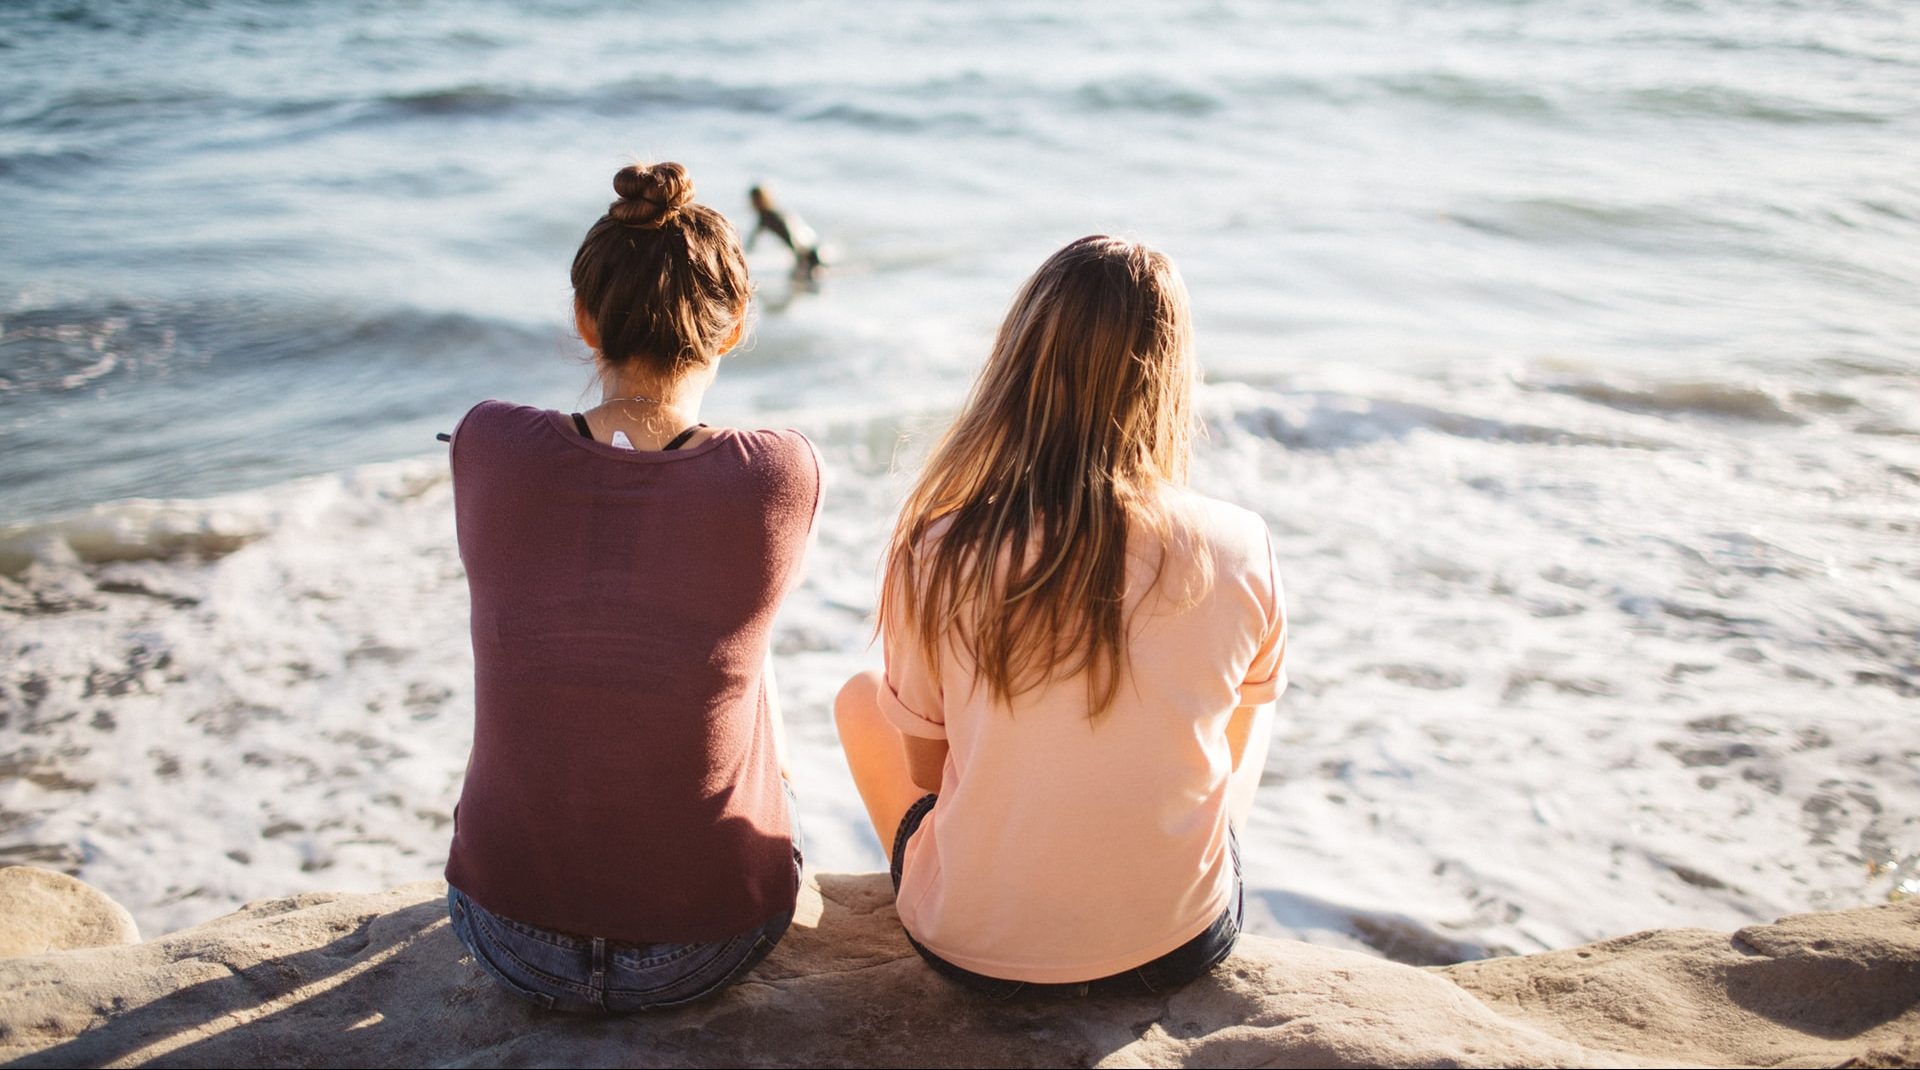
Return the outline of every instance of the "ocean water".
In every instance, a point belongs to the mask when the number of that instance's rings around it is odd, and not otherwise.
[[[868,642],[878,554],[914,461],[959,401],[1017,284],[1056,246],[1088,232],[1121,232],[1168,251],[1188,279],[1206,374],[1194,483],[1267,517],[1290,591],[1292,673],[1246,854],[1254,927],[1424,962],[1552,947],[1654,926],[1722,926],[1920,892],[1920,8],[1893,0],[1827,4],[1661,0],[843,6],[755,1],[653,8],[607,3],[67,3],[0,6],[0,857],[70,870],[126,902],[149,934],[198,922],[255,897],[437,877],[470,737],[470,653],[440,432],[487,396],[571,409],[591,400],[581,345],[568,334],[567,262],[629,156],[683,161],[708,202],[747,224],[746,187],[762,181],[826,237],[834,264],[815,291],[789,285],[781,251],[760,244],[752,343],[726,361],[705,415],[713,422],[802,428],[821,446],[830,478],[818,552],[779,626],[776,649],[814,865],[863,870],[882,865],[835,745],[827,705],[846,674],[878,661]]]

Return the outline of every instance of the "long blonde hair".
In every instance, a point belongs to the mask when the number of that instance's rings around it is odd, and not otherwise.
[[[1110,708],[1126,671],[1127,550],[1130,524],[1168,544],[1174,523],[1159,494],[1161,484],[1185,482],[1192,435],[1190,400],[1195,369],[1187,294],[1176,269],[1165,255],[1134,242],[1098,235],[1079,239],[1054,254],[1023,284],[998,332],[992,352],[960,414],[938,443],[906,500],[889,547],[879,605],[880,625],[891,641],[917,644],[937,680],[940,644],[951,633],[973,660],[992,698],[1003,702],[1052,680],[1086,672],[1090,719]]]

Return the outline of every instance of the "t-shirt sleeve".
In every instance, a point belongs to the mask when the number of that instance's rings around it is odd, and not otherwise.
[[[813,491],[813,506],[809,515],[808,530],[810,537],[817,537],[818,525],[824,501],[825,468],[817,448],[804,434],[794,430],[793,433],[798,439],[804,450],[805,457],[808,463]]]
[[[490,400],[486,400],[478,403],[471,407],[456,423],[448,437],[448,451],[451,458],[459,449],[462,432],[469,424],[475,424],[479,422],[475,415],[496,403]]]
[[[473,473],[478,462],[480,472],[485,470],[484,459],[490,451],[489,442],[498,437],[492,429],[500,423],[495,417],[498,412],[513,408],[508,404],[498,400],[488,399],[475,404],[456,423],[449,436],[447,447],[449,468],[454,480],[456,495],[461,484],[468,481],[462,473]]]
[[[1285,654],[1287,642],[1287,627],[1283,592],[1279,582],[1277,565],[1270,538],[1262,525],[1263,542],[1265,547],[1266,594],[1270,600],[1265,607],[1266,619],[1261,641],[1239,690],[1238,704],[1243,707],[1260,705],[1276,700],[1287,685]]]
[[[818,451],[804,434],[796,430],[788,429],[783,431],[763,432],[772,441],[781,443],[785,452],[779,455],[782,486],[778,493],[792,504],[785,507],[784,517],[795,540],[789,544],[793,556],[782,591],[783,595],[797,589],[804,580],[807,563],[812,559],[818,539],[818,521],[822,510],[824,471]],[[798,528],[802,521],[800,508],[805,508],[804,529]]]
[[[880,707],[887,720],[906,735],[932,739],[946,739],[941,691],[934,683],[924,655],[917,644],[891,627],[884,629],[883,646],[886,667],[878,697]]]

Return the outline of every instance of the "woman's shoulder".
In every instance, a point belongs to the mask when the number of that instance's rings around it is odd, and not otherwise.
[[[740,471],[757,496],[785,502],[795,522],[804,521],[805,529],[810,532],[819,517],[824,480],[823,465],[817,449],[802,432],[792,429],[749,429],[727,428],[719,432],[735,445],[734,455],[743,461]]]
[[[1201,585],[1217,599],[1238,592],[1221,603],[1255,608],[1268,628],[1283,619],[1283,596],[1277,560],[1266,521],[1251,509],[1184,489],[1165,498],[1173,517],[1173,538],[1186,544],[1180,558],[1204,560],[1211,564]]]
[[[462,468],[481,463],[491,466],[519,454],[530,437],[546,433],[543,429],[555,415],[546,410],[490,398],[476,404],[458,421],[449,438],[449,456],[457,476]]]
[[[1266,523],[1257,513],[1242,506],[1183,488],[1175,488],[1165,494],[1163,501],[1176,524],[1190,538],[1210,549],[1216,558],[1243,559],[1257,562],[1264,567],[1270,551],[1270,540]]]
[[[794,429],[751,429],[729,428],[722,431],[740,443],[740,449],[756,462],[772,465],[788,470],[795,475],[818,481],[821,470],[821,461],[816,446],[801,432]]]
[[[801,431],[790,428],[779,429],[767,428],[735,428],[722,428],[721,430],[759,448],[772,451],[800,451],[810,454],[816,449],[811,442]]]
[[[477,403],[458,421],[451,437],[456,445],[463,433],[469,433],[477,429],[494,430],[507,430],[538,427],[549,420],[548,410],[497,399],[488,399]]]

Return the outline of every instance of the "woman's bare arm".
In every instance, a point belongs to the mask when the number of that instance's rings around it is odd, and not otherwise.
[[[915,785],[929,792],[939,793],[944,765],[949,749],[947,739],[931,739],[901,734],[910,776]]]

